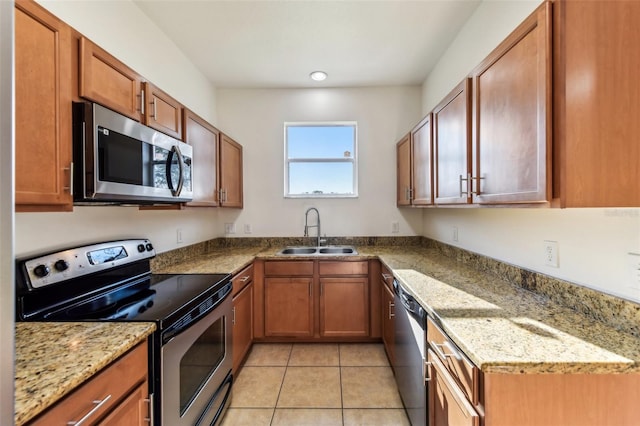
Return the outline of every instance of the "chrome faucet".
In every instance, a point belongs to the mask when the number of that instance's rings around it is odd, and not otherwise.
[[[317,242],[316,246],[319,247],[322,241],[321,238],[321,227],[319,211],[315,207],[311,207],[306,210],[305,215],[305,220],[304,237],[309,237],[309,228],[317,228]],[[308,216],[310,211],[314,210],[318,218],[317,219],[316,225],[308,225]]]

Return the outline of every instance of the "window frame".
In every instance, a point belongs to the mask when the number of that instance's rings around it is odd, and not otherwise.
[[[334,198],[358,198],[358,126],[357,121],[324,121],[312,122],[306,121],[304,122],[284,122],[284,198]],[[288,127],[353,127],[354,131],[353,150],[351,157],[307,158],[299,158],[289,159]],[[352,193],[338,194],[316,194],[312,193],[308,194],[290,194],[290,188],[289,171],[291,163],[350,163],[353,165],[352,188]]]

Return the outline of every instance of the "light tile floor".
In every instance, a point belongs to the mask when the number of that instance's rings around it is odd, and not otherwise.
[[[277,425],[350,426],[359,425],[382,426],[398,426],[409,425],[383,346],[379,344],[254,344],[245,364],[233,385],[232,401],[221,426],[262,426]]]

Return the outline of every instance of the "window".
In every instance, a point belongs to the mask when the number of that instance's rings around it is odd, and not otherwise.
[[[285,197],[313,198],[334,197],[357,197],[357,124],[353,122],[325,122],[321,123],[285,123]]]

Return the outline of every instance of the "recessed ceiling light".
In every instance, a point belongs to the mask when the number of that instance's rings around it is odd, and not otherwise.
[[[310,74],[310,78],[315,81],[322,81],[326,79],[327,77],[327,73],[323,71],[315,71],[311,73]]]

